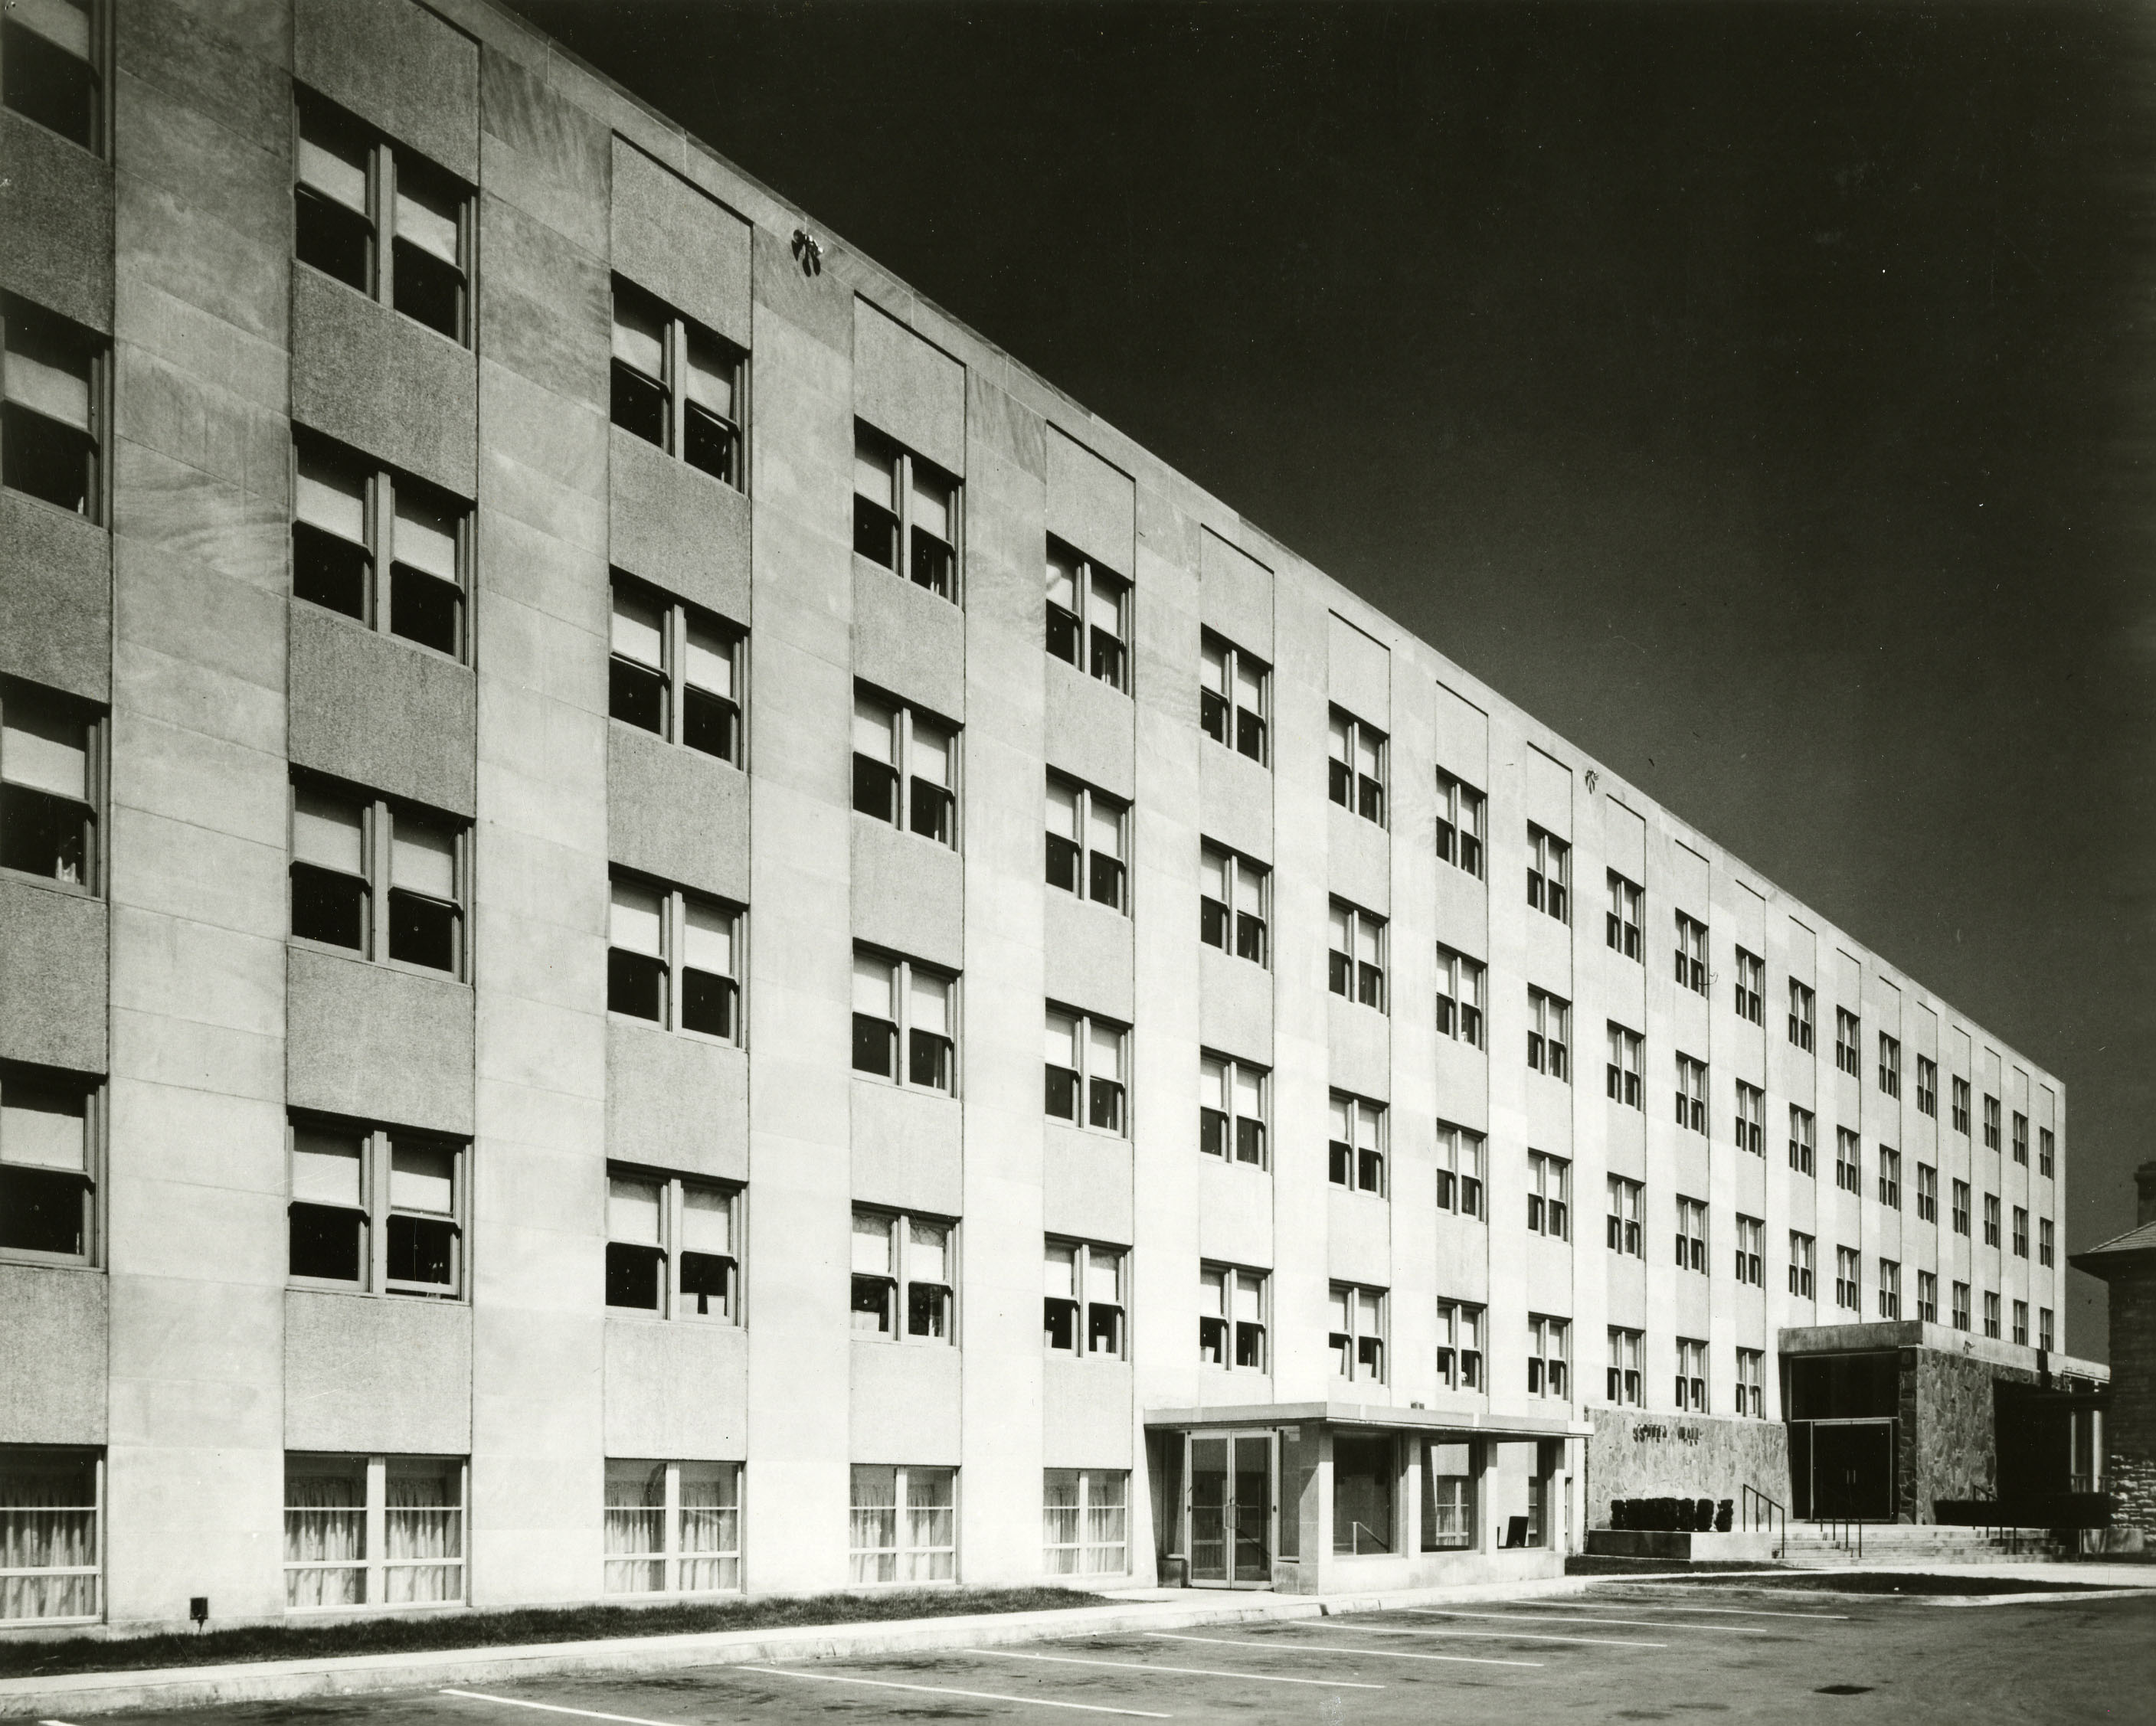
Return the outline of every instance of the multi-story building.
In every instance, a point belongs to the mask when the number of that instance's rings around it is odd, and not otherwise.
[[[0,28],[0,1615],[18,1627],[276,1620],[281,1615],[1053,1577],[1327,1587],[1547,1571],[1624,1490],[1787,1488],[1792,1415],[1799,1510],[1860,1417],[1919,1515],[1898,1406],[1851,1411],[1852,1354],[1928,1358],[1979,1313],[2001,1362],[2057,1348],[2064,1099],[2053,1078],[706,149],[484,0],[15,0]]]

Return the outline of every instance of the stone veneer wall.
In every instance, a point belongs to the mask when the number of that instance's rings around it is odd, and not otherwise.
[[[1594,1429],[1587,1446],[1584,1521],[1589,1527],[1608,1527],[1611,1499],[1670,1496],[1738,1500],[1743,1486],[1750,1485],[1787,1506],[1791,1503],[1787,1426],[1779,1421],[1704,1416],[1644,1414],[1591,1407],[1587,1412]]]
[[[1934,1521],[1934,1501],[1990,1496],[1997,1488],[1995,1383],[2037,1384],[2036,1373],[1933,1349],[1904,1350],[1901,1370],[1900,1448],[1897,1458],[1897,1508],[1901,1519],[1924,1523]]]
[[[2112,1272],[2108,1277],[2112,1391],[2105,1423],[2107,1488],[2115,1498],[2114,1521],[2147,1531],[2156,1530],[2156,1253],[2131,1268]]]

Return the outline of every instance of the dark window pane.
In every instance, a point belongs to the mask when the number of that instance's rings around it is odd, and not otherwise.
[[[1077,1306],[1075,1302],[1050,1298],[1044,1301],[1044,1338],[1046,1347],[1072,1351],[1075,1345]]]
[[[609,711],[612,717],[654,733],[664,734],[666,684],[663,673],[641,664],[617,657],[609,662]]]
[[[1347,1186],[1352,1183],[1353,1151],[1351,1145],[1341,1141],[1331,1141],[1328,1145],[1328,1180],[1334,1184]]]
[[[1382,823],[1383,817],[1383,787],[1376,779],[1363,775],[1358,780],[1358,812],[1365,818]]]
[[[909,1031],[908,1078],[911,1084],[942,1089],[949,1089],[952,1043],[947,1037],[921,1030]]]
[[[1347,954],[1337,951],[1328,951],[1328,987],[1331,991],[1345,996],[1350,993],[1350,977],[1352,961]]]
[[[1114,1131],[1121,1131],[1122,1118],[1123,1088],[1120,1083],[1109,1079],[1094,1078],[1089,1081],[1089,1123],[1092,1126]]]
[[[851,1285],[850,1311],[856,1315],[871,1315],[875,1322],[868,1325],[855,1324],[855,1330],[867,1329],[887,1334],[891,1329],[891,1295],[894,1285],[883,1278],[854,1276]]]
[[[1201,689],[1201,725],[1207,735],[1224,745],[1229,742],[1229,708],[1226,699],[1214,690]]]
[[[365,913],[368,889],[365,880],[305,863],[295,863],[291,866],[292,930],[294,935],[353,950],[363,950],[365,944]]]
[[[613,423],[654,444],[664,445],[667,401],[660,384],[617,360],[613,362],[610,413]]]
[[[90,814],[85,804],[23,786],[0,784],[0,866],[79,885],[87,882]]]
[[[1375,1193],[1383,1191],[1383,1158],[1381,1153],[1365,1149],[1358,1152],[1358,1187],[1363,1191]]]
[[[1225,1159],[1228,1154],[1229,1124],[1229,1118],[1223,1111],[1201,1107],[1201,1151]]]
[[[733,428],[694,402],[685,404],[683,456],[689,464],[732,485],[738,485],[736,468],[736,439]]]
[[[952,546],[923,529],[916,526],[911,532],[911,576],[914,582],[947,599],[954,593],[955,551]]]
[[[1262,761],[1265,755],[1265,722],[1260,715],[1247,709],[1239,709],[1236,717],[1236,746],[1238,750],[1254,761]]]
[[[457,910],[454,905],[394,889],[388,895],[389,954],[393,960],[452,972],[457,966]]]
[[[1479,838],[1463,833],[1460,839],[1460,866],[1466,871],[1478,878],[1482,873],[1481,843]]]
[[[896,1078],[896,1027],[891,1022],[858,1013],[853,1015],[853,1046],[852,1063],[854,1069],[886,1078]]]
[[[1331,801],[1344,807],[1351,805],[1353,777],[1352,771],[1346,763],[1335,759],[1328,761],[1328,795]]]
[[[1209,898],[1201,898],[1201,940],[1224,950],[1228,945],[1229,913],[1227,906],[1220,901]]]
[[[1091,675],[1121,689],[1124,680],[1124,650],[1122,642],[1096,627],[1091,632],[1089,669]]]
[[[1235,1125],[1236,1158],[1238,1161],[1255,1165],[1264,1162],[1265,1126],[1261,1121],[1250,1118],[1238,1118]]]
[[[685,966],[681,975],[683,1027],[716,1037],[732,1037],[737,984],[734,979]]]
[[[890,764],[856,753],[854,757],[854,809],[884,822],[896,823],[897,817],[899,774]]]
[[[1238,1321],[1235,1325],[1235,1365],[1239,1367],[1261,1369],[1264,1365],[1264,1328],[1261,1324],[1247,1321]]]
[[[0,1247],[78,1256],[85,1251],[84,1223],[86,1184],[81,1176],[54,1170],[0,1165]]]
[[[1263,965],[1265,961],[1265,941],[1266,926],[1261,919],[1250,913],[1239,913],[1236,920],[1236,951],[1238,956]]]
[[[1362,1004],[1382,1009],[1383,1003],[1383,975],[1379,967],[1366,963],[1358,965],[1358,999]]]
[[[729,699],[693,686],[685,686],[683,692],[683,743],[700,751],[732,762],[736,760],[735,735],[738,713],[737,704]]]
[[[407,242],[398,241],[393,247],[393,299],[396,309],[453,341],[462,341],[462,273],[449,262]]]
[[[439,1219],[392,1215],[388,1225],[388,1275],[392,1281],[423,1283],[447,1288],[453,1285],[455,1230],[452,1223]]]
[[[1079,1076],[1075,1071],[1049,1065],[1045,1069],[1045,1110],[1048,1114],[1057,1119],[1075,1121],[1077,1116],[1077,1103]]]
[[[393,633],[454,657],[459,653],[462,593],[456,585],[398,564],[392,566],[390,628]]]
[[[888,569],[896,571],[898,566],[898,518],[893,512],[857,492],[854,499],[854,551]]]
[[[370,559],[365,547],[307,523],[297,522],[293,528],[294,596],[356,619],[364,620]]]
[[[919,776],[913,778],[911,806],[911,826],[913,832],[946,844],[951,843],[951,819],[954,801],[949,790]]]
[[[0,480],[8,489],[28,494],[74,513],[93,515],[95,443],[89,433],[12,402],[0,407]]]
[[[619,1242],[608,1242],[606,1251],[606,1303],[611,1306],[651,1311],[660,1309],[664,1254],[659,1247]]]
[[[1050,833],[1047,837],[1047,880],[1050,884],[1075,894],[1080,890],[1083,853],[1081,848],[1075,842],[1060,835]]]
[[[4,38],[0,38],[0,64],[5,64],[4,87],[0,87],[0,99],[8,108],[53,130],[85,148],[96,149],[96,82],[90,64],[12,20],[4,25]]]
[[[908,1287],[908,1333],[914,1336],[939,1338],[947,1336],[950,1291],[942,1286],[912,1283]]]
[[[724,1256],[685,1251],[680,1256],[680,1292],[696,1314],[707,1316],[716,1312],[723,1314],[735,1261]]]
[[[1047,652],[1052,656],[1074,665],[1080,664],[1081,656],[1081,641],[1082,628],[1080,619],[1074,614],[1050,602],[1047,607],[1045,644]]]
[[[368,261],[372,228],[364,215],[302,186],[295,189],[295,253],[300,260],[364,293],[370,291]]]
[[[1120,909],[1122,903],[1125,868],[1122,861],[1100,853],[1093,853],[1090,859],[1091,881],[1091,898],[1097,903]]]
[[[357,1211],[302,1202],[291,1205],[289,1215],[290,1272],[292,1275],[355,1283],[361,1279],[364,1219]]]
[[[662,961],[654,956],[611,948],[608,955],[608,1010],[655,1022],[664,1018],[665,968]]]
[[[1122,1313],[1119,1307],[1097,1303],[1088,1306],[1088,1353],[1115,1355],[1121,1354]]]

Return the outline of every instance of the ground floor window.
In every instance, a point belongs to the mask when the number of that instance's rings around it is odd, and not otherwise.
[[[857,1465],[852,1467],[850,1520],[850,1581],[856,1584],[952,1580],[956,1576],[955,1468]]]
[[[1336,1554],[1388,1554],[1394,1549],[1394,1508],[1397,1476],[1394,1440],[1384,1437],[1341,1434],[1333,1438],[1333,1545]]]
[[[1044,1473],[1044,1569],[1050,1575],[1121,1575],[1127,1572],[1127,1470],[1048,1469]]]
[[[461,1458],[287,1453],[285,1463],[285,1564],[287,1607],[298,1610],[457,1604],[465,1600],[464,1463]]]
[[[1425,1551],[1467,1549],[1474,1545],[1476,1500],[1471,1441],[1445,1442],[1432,1439],[1424,1441],[1422,1450],[1422,1549]]]
[[[101,1461],[96,1452],[0,1446],[0,1621],[90,1620],[100,1613],[100,1547],[99,1515]]]
[[[739,1530],[740,1465],[737,1463],[608,1459],[605,1486],[605,1590],[608,1593],[651,1595],[733,1590],[741,1588]]]
[[[1532,1548],[1539,1548],[1548,1544],[1548,1511],[1551,1483],[1548,1477],[1537,1472],[1527,1478],[1527,1512],[1524,1544]]]

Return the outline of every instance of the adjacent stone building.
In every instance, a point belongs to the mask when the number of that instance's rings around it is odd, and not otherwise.
[[[2104,1281],[2108,1288],[2111,1386],[2097,1455],[2102,1458],[2103,1488],[2114,1498],[2116,1523],[2146,1535],[2156,1529],[2156,1160],[2143,1162],[2136,1169],[2136,1227],[2071,1258],[2073,1267]]]

